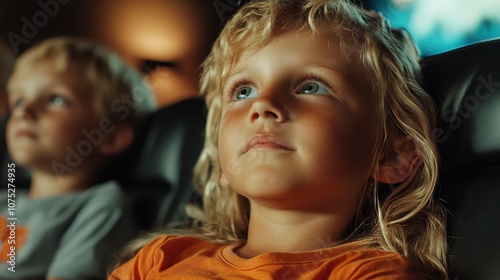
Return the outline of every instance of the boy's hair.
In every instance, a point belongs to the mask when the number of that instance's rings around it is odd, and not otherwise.
[[[73,65],[77,65],[79,70],[83,73],[82,78],[92,87],[93,91],[96,109],[100,117],[110,118],[114,121],[127,121],[135,124],[144,116],[155,109],[155,102],[151,91],[140,73],[136,70],[126,65],[118,55],[110,50],[93,42],[78,38],[70,37],[56,37],[44,41],[30,48],[19,57],[14,66],[14,72],[22,70],[40,62],[48,62],[53,64],[57,71],[63,72]]]
[[[249,210],[248,200],[235,192],[228,186],[220,184],[221,172],[218,149],[219,126],[221,117],[221,95],[224,82],[233,67],[244,52],[254,51],[290,28],[311,30],[316,33],[328,30],[338,35],[345,65],[350,67],[354,64],[370,86],[375,96],[378,115],[378,132],[374,153],[391,154],[390,142],[397,137],[407,137],[414,143],[416,152],[422,160],[422,167],[405,181],[397,186],[388,186],[377,183],[378,163],[375,157],[372,165],[376,173],[373,182],[367,182],[363,199],[364,205],[360,206],[352,232],[346,241],[357,239],[365,241],[372,246],[404,255],[431,277],[446,278],[446,242],[445,217],[443,209],[432,200],[438,173],[438,157],[432,134],[435,112],[433,100],[424,91],[419,83],[420,77],[419,55],[417,49],[405,31],[392,29],[380,14],[366,11],[344,0],[265,0],[253,1],[242,8],[226,25],[205,62],[201,80],[201,90],[205,93],[209,110],[205,145],[195,170],[197,188],[204,198],[204,212],[201,216],[202,235],[213,242],[226,243],[246,239]]]

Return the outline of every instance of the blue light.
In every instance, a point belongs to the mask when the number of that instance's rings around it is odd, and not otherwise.
[[[477,42],[494,38],[500,38],[500,1],[496,0],[404,0],[382,0],[378,1],[372,0],[371,7],[373,9],[379,11],[387,17],[393,27],[404,28],[409,31],[417,43],[423,56],[439,53]]]

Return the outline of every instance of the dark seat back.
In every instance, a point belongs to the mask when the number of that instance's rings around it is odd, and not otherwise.
[[[200,99],[188,99],[161,109],[151,115],[145,126],[139,129],[136,140],[131,150],[125,156],[124,162],[119,164],[118,172],[114,176],[130,194],[141,229],[150,229],[160,227],[170,222],[182,219],[184,205],[196,199],[193,186],[193,169],[201,151],[204,141],[205,118],[206,112],[204,100]]]
[[[500,39],[477,44],[423,59],[424,86],[437,103],[438,112],[437,127],[434,133],[442,160],[439,186],[440,196],[448,210],[449,261],[450,279],[500,279]]]

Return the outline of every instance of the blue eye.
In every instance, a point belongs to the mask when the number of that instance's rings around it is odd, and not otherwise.
[[[16,99],[13,104],[13,108],[21,108],[25,106],[25,101],[22,99]]]
[[[304,94],[329,94],[329,91],[327,87],[321,83],[313,81],[311,81],[305,83],[300,90],[299,93]]]
[[[51,96],[49,99],[50,103],[55,106],[63,106],[67,104],[66,99],[60,96]]]
[[[239,99],[244,99],[257,97],[258,94],[256,90],[253,88],[249,86],[242,86],[236,90],[235,95],[236,99],[241,100]]]

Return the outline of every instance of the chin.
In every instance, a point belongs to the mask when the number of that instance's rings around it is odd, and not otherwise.
[[[274,200],[281,199],[287,196],[287,193],[296,193],[297,190],[295,184],[281,180],[279,180],[283,178],[278,176],[275,175],[271,176],[260,176],[256,178],[250,178],[246,180],[244,185],[240,186],[234,187],[235,191],[246,197],[250,199],[261,200]]]
[[[24,168],[31,170],[36,168],[36,167],[41,165],[44,164],[46,165],[48,163],[42,163],[42,160],[41,160],[33,155],[35,154],[28,152],[30,151],[21,151],[23,152],[19,152],[11,154],[12,161],[17,165]]]

